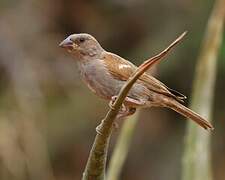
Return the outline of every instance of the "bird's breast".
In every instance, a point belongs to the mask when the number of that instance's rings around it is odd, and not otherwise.
[[[80,63],[79,66],[80,71],[81,75],[82,78],[89,88],[93,92],[97,95],[105,99],[111,99],[112,96],[117,95],[120,89],[123,84],[123,82],[120,82],[112,78],[111,74],[109,73],[104,65],[101,61],[91,61],[93,62],[82,64],[84,63]]]

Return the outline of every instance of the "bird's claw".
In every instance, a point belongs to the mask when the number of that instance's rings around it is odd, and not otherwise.
[[[109,104],[110,109],[115,110],[115,108],[112,101],[110,101]]]
[[[111,101],[109,103],[109,107],[113,110],[115,110],[114,104],[115,100],[116,102],[117,96],[113,96],[112,98],[111,96]]]
[[[113,110],[115,110],[114,104],[115,100],[116,102],[117,96],[113,96],[111,99],[110,103],[109,101],[109,107]],[[122,112],[126,111],[127,108],[126,107],[123,103],[122,106],[120,110],[120,112]]]
[[[123,106],[117,116],[117,119],[124,118],[128,116],[132,115],[136,112],[136,108]]]

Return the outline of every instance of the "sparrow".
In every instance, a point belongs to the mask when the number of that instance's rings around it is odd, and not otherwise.
[[[103,48],[95,38],[89,34],[83,33],[78,34],[73,34],[69,36],[59,44],[60,47],[65,49],[73,56],[77,63],[82,78],[85,83],[90,89],[93,92],[98,96],[104,99],[114,101],[120,90],[126,82],[133,74],[137,69],[137,66],[117,55],[103,49]],[[184,95],[170,88],[149,74],[145,73],[135,82],[124,101],[124,105],[125,109],[123,115],[124,117],[135,113],[136,108],[164,107],[172,109],[185,117],[192,120],[202,127],[207,130],[212,130],[213,126],[202,117],[182,104],[186,98]]]

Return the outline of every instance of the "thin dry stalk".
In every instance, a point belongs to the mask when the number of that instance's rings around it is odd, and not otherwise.
[[[122,128],[116,144],[115,147],[112,157],[110,161],[108,170],[107,175],[107,180],[115,180],[119,179],[120,174],[128,153],[129,149],[136,125],[138,121],[139,113],[139,111],[135,113],[135,114],[125,121]]]

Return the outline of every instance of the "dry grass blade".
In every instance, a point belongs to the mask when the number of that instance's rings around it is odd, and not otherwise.
[[[187,33],[187,31],[184,32],[175,40],[164,50],[160,53],[155,56],[150,58],[150,59],[147,60],[138,67],[140,68],[144,68],[144,69],[148,68],[157,62],[158,62],[158,60],[162,59],[172,48],[182,40]]]

